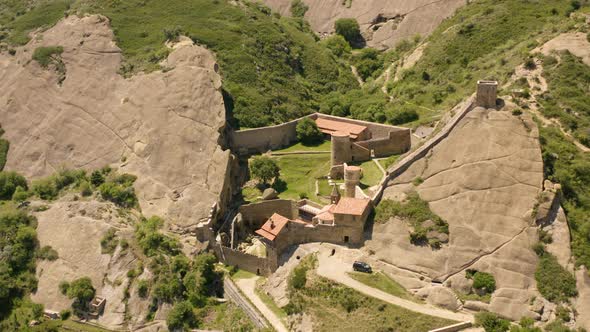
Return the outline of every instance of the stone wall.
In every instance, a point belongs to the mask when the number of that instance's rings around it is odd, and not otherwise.
[[[259,229],[275,212],[289,219],[295,219],[298,215],[296,203],[295,201],[284,199],[276,199],[272,200],[264,201],[240,206],[238,210],[242,215],[245,225],[253,229]]]
[[[427,331],[430,332],[454,332],[463,330],[468,328],[472,326],[472,322],[460,322],[462,323],[458,323],[444,327],[431,330]]]
[[[372,199],[373,203],[377,205],[381,197],[384,189],[390,180],[402,173],[412,164],[416,161],[422,158],[434,147],[449,135],[449,134],[466,114],[475,107],[475,96],[471,96],[468,100],[456,107],[454,117],[442,128],[440,132],[417,149],[407,155],[402,159],[387,169],[387,175],[380,184],[378,189]]]
[[[246,271],[260,275],[266,276],[271,274],[277,268],[273,265],[273,261],[269,259],[259,257],[226,247],[219,244],[214,244],[213,249],[219,261],[227,265],[235,266]]]
[[[229,144],[233,152],[239,155],[246,155],[266,152],[269,150],[274,150],[289,146],[297,141],[296,132],[297,123],[305,117],[304,117],[278,125],[230,132],[228,135]],[[364,141],[363,147],[374,146],[368,150],[374,149],[377,156],[385,156],[405,152],[411,147],[411,130],[406,128],[352,119],[317,113],[305,116],[314,119],[321,118],[365,126],[369,132],[370,138]]]
[[[305,117],[303,117],[292,121],[277,125],[259,128],[240,130],[229,133],[229,141],[231,149],[239,155],[246,155],[266,152],[269,150],[274,150],[289,146],[297,141],[296,129],[297,123]],[[306,116],[313,119],[317,118],[317,114]]]

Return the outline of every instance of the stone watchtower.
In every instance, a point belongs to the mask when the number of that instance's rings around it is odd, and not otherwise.
[[[352,158],[352,151],[351,140],[348,134],[343,132],[338,131],[331,134],[331,140],[332,145],[331,150],[331,165],[334,166],[341,165],[344,163],[349,162]]]
[[[478,107],[491,108],[496,108],[497,91],[498,81],[493,81],[481,80],[477,82],[476,105],[474,105]]]
[[[345,191],[345,197],[355,198],[356,194],[356,186],[360,183],[361,173],[361,168],[357,166],[348,166],[344,168]]]

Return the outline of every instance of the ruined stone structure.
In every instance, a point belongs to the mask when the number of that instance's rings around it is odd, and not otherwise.
[[[497,91],[498,81],[491,81],[481,80],[477,82],[476,105],[476,107],[493,108],[497,107],[496,106],[497,95]]]

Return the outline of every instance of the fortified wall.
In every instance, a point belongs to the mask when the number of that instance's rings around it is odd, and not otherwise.
[[[298,122],[305,118],[318,119],[324,119],[362,126],[366,127],[369,135],[367,139],[354,142],[355,147],[350,146],[349,142],[350,149],[354,149],[354,152],[359,160],[368,160],[371,156],[371,151],[374,157],[379,157],[406,152],[411,147],[411,130],[406,128],[375,123],[328,115],[320,113],[315,113],[308,116],[297,119],[283,124],[258,128],[234,131],[229,134],[229,144],[232,150],[239,155],[247,155],[267,152],[269,150],[274,150],[289,146],[297,141],[296,128]],[[344,161],[347,162],[352,161],[352,159]]]

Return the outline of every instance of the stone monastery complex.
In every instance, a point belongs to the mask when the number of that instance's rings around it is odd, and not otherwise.
[[[267,275],[275,271],[287,257],[290,246],[312,242],[325,242],[355,246],[363,245],[366,223],[388,180],[400,172],[410,163],[424,155],[426,151],[440,141],[465,114],[475,106],[491,108],[496,106],[497,81],[479,81],[475,98],[464,107],[450,124],[428,142],[397,163],[387,174],[373,197],[367,196],[359,186],[362,175],[362,168],[347,163],[367,161],[373,158],[405,153],[411,149],[411,129],[315,113],[310,115],[326,138],[331,140],[331,168],[328,177],[334,180],[340,180],[340,184],[333,182],[329,204],[323,206],[308,199],[302,199],[297,201],[272,197],[258,202],[239,206],[231,218],[216,223],[217,205],[212,206],[211,219],[198,225],[197,236],[200,241],[207,241],[221,262],[258,274]],[[244,157],[286,147],[297,141],[296,126],[303,118],[279,125],[231,132],[230,143],[233,151]],[[245,247],[243,243],[256,243]]]

